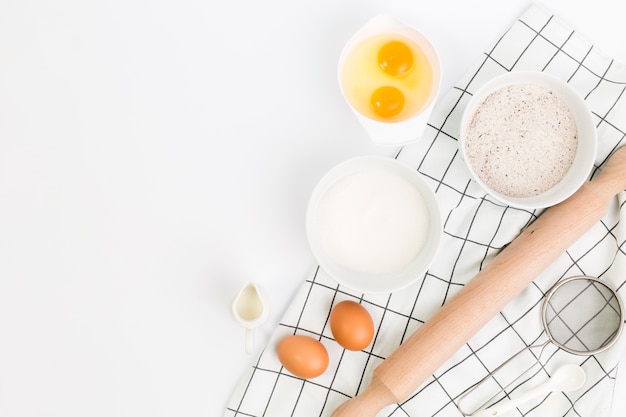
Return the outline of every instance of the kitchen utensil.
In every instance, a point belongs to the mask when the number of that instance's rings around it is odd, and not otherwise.
[[[550,341],[562,349],[574,354],[583,355],[592,355],[603,351],[614,345],[622,331],[624,311],[622,302],[616,291],[605,282],[597,278],[586,276],[575,276],[558,282],[546,296],[543,306],[542,316],[543,324]]]
[[[553,376],[543,383],[519,397],[512,399],[503,401],[492,407],[474,412],[471,417],[499,417],[504,413],[525,403],[530,400],[539,396],[547,394],[554,391],[574,391],[580,389],[584,385],[586,378],[585,373],[580,366],[572,364],[567,364],[557,369]]]
[[[575,276],[560,281],[551,288],[546,295],[542,304],[542,323],[549,340],[542,343],[529,346],[521,350],[464,393],[458,400],[458,408],[465,415],[473,414],[464,411],[462,403],[487,381],[495,376],[506,366],[525,352],[537,350],[536,359],[531,366],[507,384],[492,397],[476,409],[480,410],[538,365],[546,346],[551,343],[570,353],[578,355],[592,355],[608,349],[619,339],[623,326],[623,303],[615,290],[606,283],[597,278],[586,276]]]
[[[269,308],[267,303],[261,294],[257,286],[249,280],[241,289],[233,300],[231,306],[231,313],[236,322],[240,325],[245,328],[246,333],[245,342],[245,350],[247,354],[252,354],[254,347],[254,330],[262,324],[266,320],[269,313]]]
[[[504,249],[451,299],[446,303],[394,352],[374,370],[369,385],[356,397],[343,403],[331,416],[344,417],[359,415],[361,417],[374,416],[385,406],[405,400],[421,384],[507,304],[591,227],[605,215],[614,196],[626,188],[626,147],[621,147],[608,159],[602,172],[594,179],[582,185],[580,189],[565,201],[549,208]]]

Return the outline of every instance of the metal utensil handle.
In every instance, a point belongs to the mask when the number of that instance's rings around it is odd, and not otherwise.
[[[492,408],[482,409],[472,414],[472,417],[496,417],[512,409],[517,407],[538,396],[546,394],[551,391],[550,381],[547,382],[536,387],[517,398],[505,400],[496,405]]]
[[[521,380],[524,376],[537,367],[540,362],[541,357],[545,349],[550,342],[549,340],[541,344],[527,346],[516,353],[492,371],[477,383],[464,392],[457,402],[457,409],[465,416],[475,416],[478,411],[482,410],[499,396],[516,383]],[[462,403],[471,393],[475,391],[487,381],[495,376],[500,371],[522,354],[527,351],[531,351],[536,349],[540,349],[534,362],[506,385],[502,386],[500,390],[473,410],[469,412],[462,409]]]
[[[471,417],[497,417],[510,410],[516,408],[534,398],[548,394],[554,391],[562,391],[562,392],[578,390],[584,386],[586,379],[586,375],[583,369],[578,365],[570,363],[562,366],[556,370],[549,379],[532,389],[517,397],[503,400],[487,409],[483,409],[473,414]]]

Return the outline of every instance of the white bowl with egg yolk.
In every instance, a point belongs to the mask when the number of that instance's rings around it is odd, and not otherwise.
[[[322,268],[335,280],[349,288],[365,293],[391,292],[405,287],[422,278],[437,253],[442,232],[442,225],[439,207],[434,193],[421,174],[401,162],[391,158],[374,156],[364,156],[350,159],[334,167],[319,181],[312,194],[307,208],[306,223],[307,235],[312,252]]]
[[[439,56],[434,46],[424,34],[406,23],[390,15],[380,14],[373,17],[348,40],[340,54],[338,66],[338,80],[341,93],[372,141],[378,145],[396,146],[418,141],[422,137],[440,90],[442,71]],[[409,72],[399,76],[390,74],[385,70],[381,70],[383,64],[380,60],[381,47],[388,41],[398,41],[405,44],[410,52],[408,54],[413,64]],[[372,112],[372,100],[376,91],[380,88],[396,87],[404,98],[401,113],[390,117],[381,117]],[[394,54],[393,59],[403,61],[408,57],[404,54]],[[383,94],[382,101],[388,101],[390,96]],[[397,104],[397,99],[390,100]]]

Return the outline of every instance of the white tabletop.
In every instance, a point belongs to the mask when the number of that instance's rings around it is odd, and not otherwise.
[[[333,165],[352,156],[389,152],[372,144],[341,97],[336,82],[336,61],[346,39],[373,15],[386,11],[421,29],[439,49],[443,70],[442,92],[448,90],[531,3],[523,0],[351,1],[148,1],[11,0],[0,3],[0,416],[222,416],[234,386],[254,359],[244,353],[244,332],[229,317],[229,301],[248,279],[259,285],[272,307],[267,323],[257,331],[257,349],[261,349],[297,290],[315,264],[304,232],[304,212],[310,192],[318,179]],[[552,0],[542,2],[616,59],[626,63],[626,28],[616,0],[586,1]],[[613,417],[626,413],[625,396],[617,394]],[[618,379],[618,392],[624,392],[626,373]]]

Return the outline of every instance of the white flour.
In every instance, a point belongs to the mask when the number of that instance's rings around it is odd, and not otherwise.
[[[578,143],[576,124],[574,118],[566,104],[552,92],[540,86],[532,84],[520,84],[502,88],[489,95],[478,107],[471,119],[466,132],[465,153],[469,163],[483,182],[495,191],[511,197],[525,197],[541,194],[559,182],[567,172],[573,162]]]

